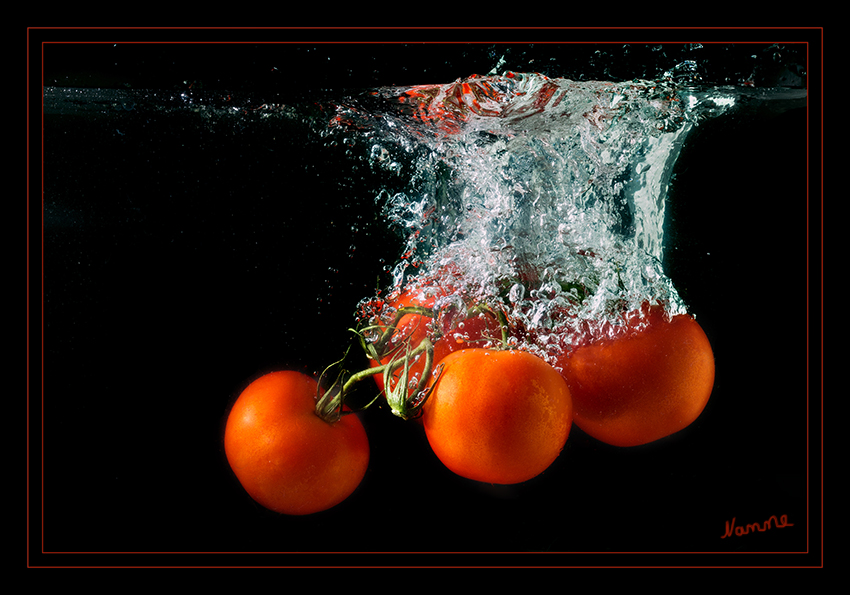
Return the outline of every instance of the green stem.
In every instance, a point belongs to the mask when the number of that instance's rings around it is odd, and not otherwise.
[[[397,329],[398,324],[405,315],[411,314],[415,314],[432,318],[436,318],[437,312],[433,309],[420,306],[406,306],[398,309],[392,322],[384,331],[380,338],[374,344],[374,348],[379,356],[378,362],[385,354],[383,351],[393,334]]]
[[[429,393],[424,392],[430,379],[433,366],[433,344],[429,338],[425,336],[416,349],[406,354],[403,359],[395,360],[401,365],[389,367],[385,371],[384,380],[386,397],[392,413],[404,419],[408,419],[419,412]],[[423,352],[425,353],[425,364],[418,383],[413,392],[408,392],[408,382],[409,362]],[[400,366],[404,365],[404,370],[394,386],[392,382],[392,373]]]
[[[316,408],[317,415],[330,423],[337,421],[346,413],[342,411],[345,398],[357,383],[376,374],[384,374],[387,379],[399,368],[407,365],[414,358],[425,352],[426,356],[426,371],[430,373],[431,363],[433,356],[433,347],[430,340],[426,337],[417,347],[401,358],[395,359],[388,363],[362,370],[353,374],[343,383],[344,371],[340,374],[328,390],[318,398]],[[406,411],[406,407],[400,404],[396,407],[391,406],[396,414]],[[423,385],[426,377],[423,372],[423,377],[420,381],[420,385]],[[376,397],[363,408],[367,408],[378,398]],[[331,365],[339,364],[344,359]]]
[[[330,423],[337,421],[344,415],[343,406],[346,397],[357,383],[378,374],[384,374],[384,385],[388,404],[395,415],[406,419],[418,413],[428,396],[426,390],[433,368],[433,343],[427,335],[415,348],[406,352],[402,357],[394,358],[389,362],[356,372],[343,381],[346,372],[342,371],[328,390],[317,398],[316,412],[321,418]],[[367,344],[360,333],[356,331],[369,358],[379,363],[402,346],[387,350],[387,346],[403,316],[414,314],[435,319],[439,313],[435,309],[419,306],[406,306],[398,309],[391,324],[384,329],[377,341],[371,344]],[[509,333],[507,319],[503,311],[493,309],[486,305],[475,305],[467,311],[467,317],[483,312],[496,317],[500,324],[503,345],[507,346]],[[424,353],[426,358],[423,372],[414,391],[409,394],[407,387],[410,362]],[[401,377],[393,384],[393,374],[401,367],[405,367]],[[320,378],[333,366],[344,362],[345,357],[325,369]],[[377,400],[378,396],[361,408],[365,409]]]

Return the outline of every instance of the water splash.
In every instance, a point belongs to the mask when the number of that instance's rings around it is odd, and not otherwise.
[[[670,315],[688,311],[663,269],[665,202],[673,166],[688,132],[703,120],[721,115],[747,99],[740,89],[682,87],[673,81],[581,82],[506,71],[503,75],[474,76],[448,84],[382,89],[339,107],[335,120],[370,132],[373,162],[406,177],[406,186],[398,192],[381,191],[377,197],[385,216],[406,234],[406,251],[393,270],[393,287],[397,289],[452,265],[464,281],[462,291],[472,299],[498,303],[521,326],[536,348],[556,352],[590,336],[618,328],[625,314],[647,303],[663,306]]]

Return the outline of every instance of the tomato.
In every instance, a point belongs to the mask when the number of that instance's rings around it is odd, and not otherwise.
[[[644,317],[632,316],[624,333],[612,338],[606,338],[581,346],[557,362],[570,388],[575,409],[575,423],[579,428],[600,441],[617,446],[637,446],[666,437],[688,426],[701,414],[711,394],[715,373],[714,357],[707,336],[694,318],[688,315],[666,316],[660,307],[652,307]]]
[[[428,441],[438,458],[453,472],[469,479],[496,484],[512,484],[526,481],[540,474],[554,462],[566,443],[572,423],[572,403],[568,386],[557,370],[536,356],[524,351],[506,351],[473,348],[455,351],[442,360],[442,370],[424,406],[423,423]]]
[[[412,349],[416,348],[426,336],[432,337],[434,350],[433,361],[435,365],[447,355],[460,349],[481,345],[501,337],[501,330],[498,320],[491,314],[481,313],[470,316],[455,313],[444,325],[442,331],[434,318],[417,314],[407,314],[400,319],[381,361],[370,360],[370,367],[375,367],[389,363],[392,359],[404,356],[407,344]],[[388,302],[392,312],[406,306],[421,306],[427,308],[433,308],[450,295],[450,288],[433,286],[413,286]],[[425,366],[425,358],[424,353],[409,366],[408,377],[409,382],[414,383],[418,382]],[[380,390],[385,389],[383,375],[377,373],[374,377]],[[394,373],[396,379],[403,373],[401,368]],[[384,320],[385,324],[390,324],[393,320]]]
[[[238,480],[253,499],[270,510],[291,515],[302,515],[323,511],[340,503],[357,488],[365,474],[369,459],[369,447],[365,431],[359,419],[354,414],[344,415],[338,422],[328,423],[315,414],[317,387],[316,379],[295,371],[281,371],[267,374],[252,382],[237,399],[227,419],[224,438],[226,457]]]

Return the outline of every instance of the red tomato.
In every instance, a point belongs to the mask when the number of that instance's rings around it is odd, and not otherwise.
[[[513,484],[528,480],[540,474],[552,464],[565,445],[572,423],[572,402],[566,382],[554,368],[536,356],[522,351],[502,351],[472,348],[455,352],[442,359],[442,373],[433,385],[431,393],[424,405],[423,423],[427,438],[437,457],[453,472],[469,479],[496,484]]]
[[[613,339],[603,339],[580,347],[557,362],[568,383],[573,398],[576,425],[588,434],[606,443],[617,446],[636,446],[666,437],[688,426],[700,415],[707,403],[713,387],[715,371],[712,349],[704,332],[692,316],[678,315],[669,320],[660,308],[653,307],[642,322],[638,316],[632,317],[627,330]]]
[[[326,422],[315,413],[317,383],[313,378],[294,371],[282,371],[264,375],[250,384],[237,399],[228,417],[225,430],[224,443],[227,460],[239,481],[253,499],[270,510],[291,515],[304,515],[328,509],[342,502],[357,488],[365,474],[369,459],[369,447],[365,431],[359,419],[353,414],[345,415],[336,423]]]
[[[433,341],[434,352],[433,359],[434,365],[452,352],[472,346],[480,346],[493,339],[500,339],[501,330],[498,320],[490,314],[481,313],[468,317],[464,314],[456,316],[454,320],[447,323],[445,328],[438,330],[439,323],[430,317],[414,314],[406,314],[400,320],[386,349],[400,348],[396,353],[384,352],[388,354],[378,362],[370,359],[370,366],[375,367],[389,363],[392,359],[404,356],[407,344],[412,349],[416,348],[426,336],[431,337]],[[393,311],[406,306],[421,306],[432,309],[439,300],[450,296],[450,290],[444,287],[414,286],[388,302]],[[424,354],[409,366],[409,381],[414,383],[419,381],[425,365],[425,358]],[[380,373],[373,376],[380,390],[384,389],[384,379]],[[393,374],[396,379],[403,373],[401,367]],[[393,320],[384,320],[388,326]]]

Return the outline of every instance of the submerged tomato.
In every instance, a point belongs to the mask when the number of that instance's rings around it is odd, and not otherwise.
[[[668,319],[660,308],[651,308],[643,321],[634,316],[627,332],[612,339],[603,339],[580,347],[557,363],[568,383],[573,398],[576,425],[588,434],[606,443],[617,446],[636,446],[666,437],[688,426],[700,415],[707,403],[713,387],[715,371],[714,357],[707,337],[695,319],[687,315],[678,315]]]
[[[554,368],[536,356],[523,351],[502,351],[472,348],[455,352],[442,359],[442,370],[424,407],[423,422],[427,438],[435,454],[450,470],[466,478],[494,484],[513,484],[528,480],[540,474],[553,463],[565,445],[572,424],[572,403],[566,382]]]
[[[388,364],[395,358],[403,357],[408,345],[412,351],[427,337],[432,337],[434,350],[433,361],[434,365],[452,352],[471,347],[481,346],[502,336],[498,320],[490,314],[481,313],[468,316],[455,312],[453,319],[446,323],[446,328],[438,329],[439,323],[430,317],[417,314],[407,314],[400,319],[389,343],[387,354],[380,362],[370,360],[370,367]],[[420,306],[433,309],[441,300],[450,296],[450,288],[431,286],[422,287],[414,286],[388,302],[392,312],[405,306]],[[425,358],[424,353],[409,366],[408,378],[411,383],[418,382],[425,366]],[[380,373],[373,376],[380,390],[384,389],[384,379]],[[393,374],[396,379],[403,373],[401,367]],[[391,320],[383,321],[389,325]]]
[[[268,374],[252,382],[242,393],[233,406],[226,424],[224,442],[226,457],[240,483],[254,500],[270,510],[291,515],[304,515],[328,509],[340,503],[357,488],[365,474],[369,459],[369,448],[365,430],[356,415],[345,415],[336,423],[326,422],[315,413],[316,382],[313,378],[294,371],[282,371]]]

